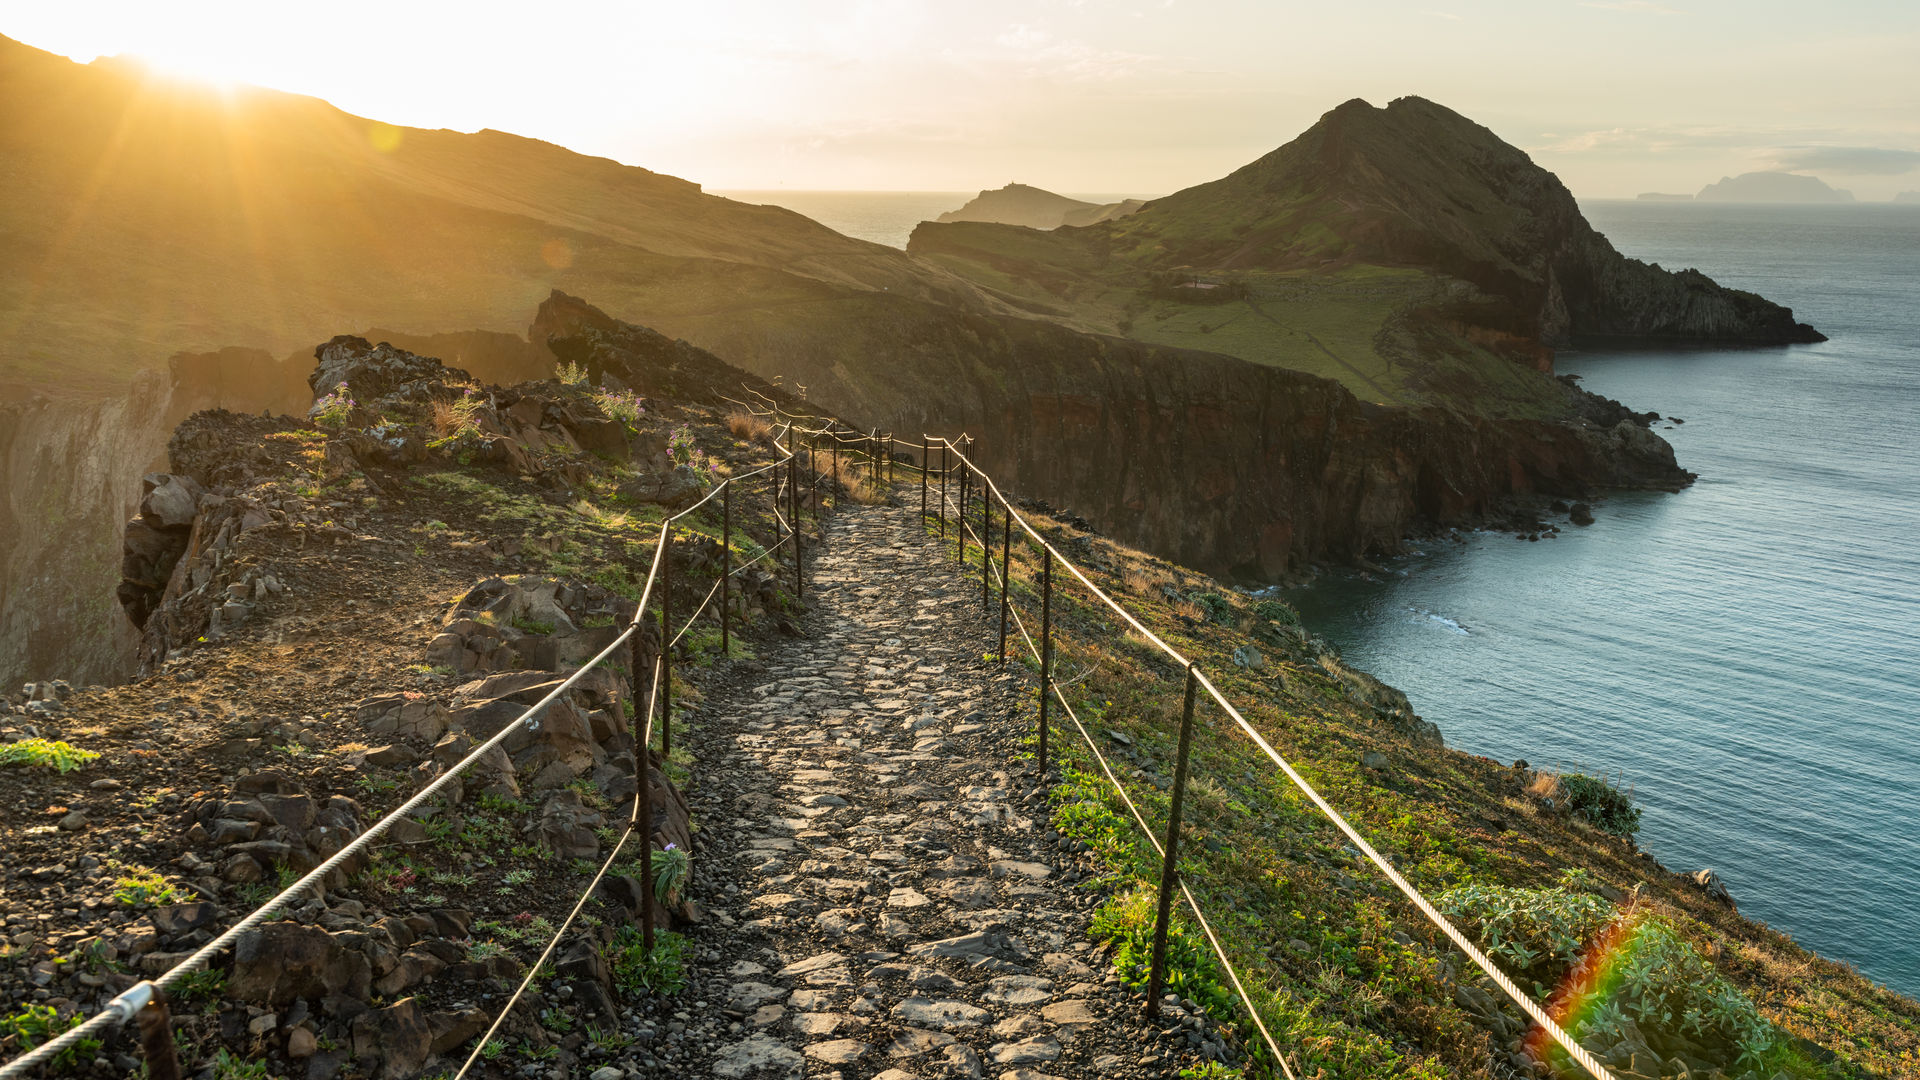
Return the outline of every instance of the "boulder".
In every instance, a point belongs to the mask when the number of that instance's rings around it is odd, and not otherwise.
[[[474,381],[465,370],[449,368],[436,359],[412,354],[384,342],[376,347],[358,336],[340,335],[315,348],[316,367],[307,379],[314,399],[334,391],[340,383],[347,383],[354,398],[367,405],[380,398],[390,397],[416,401],[428,401],[437,389],[442,396],[453,397],[448,384]]]
[[[409,1080],[421,1072],[432,1052],[435,1032],[414,998],[408,997],[382,1009],[366,1012],[354,1018],[351,1029],[353,1054],[359,1062],[379,1062],[379,1069],[372,1074],[380,1080]]]
[[[606,822],[603,814],[584,805],[579,791],[568,787],[551,794],[543,806],[538,834],[542,843],[560,859],[593,858],[600,854],[600,844],[594,830]]]
[[[1699,888],[1711,899],[1735,907],[1735,903],[1729,891],[1713,869],[1708,868],[1686,875],[1687,880]]]
[[[152,528],[162,530],[183,530],[191,527],[198,513],[201,496],[206,494],[206,489],[190,477],[164,473],[154,473],[143,477],[144,494],[140,506],[140,519]]]
[[[297,1000],[336,996],[365,1001],[371,988],[372,970],[367,956],[359,948],[348,948],[349,934],[333,934],[319,928],[285,921],[265,923],[239,936],[235,944],[232,968],[228,978],[228,996],[251,1003],[277,1007]]]

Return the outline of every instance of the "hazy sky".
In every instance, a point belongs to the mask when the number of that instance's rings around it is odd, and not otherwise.
[[[1867,199],[1920,188],[1920,0],[1425,0],[1368,2],[1009,0],[865,2],[626,0],[411,5],[393,0],[293,4],[141,2],[11,4],[0,16],[0,33],[81,60],[115,52],[141,54],[172,70],[319,95],[352,112],[407,125],[512,131],[685,177],[713,188],[973,190],[1017,180],[1063,191],[1162,193],[1219,176],[1286,141],[1342,100],[1422,94],[1488,125],[1588,197],[1694,190],[1729,173],[1784,166],[1814,173]]]

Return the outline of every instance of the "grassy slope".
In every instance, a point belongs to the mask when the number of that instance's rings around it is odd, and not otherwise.
[[[1410,312],[1444,297],[1450,280],[1421,270],[1352,262],[1323,269],[1191,269],[1175,276],[1236,288],[1237,297],[1217,303],[1208,292],[1155,289],[1169,274],[1152,269],[1147,256],[1126,246],[1140,237],[1119,231],[1131,218],[1115,225],[1110,239],[1088,230],[1038,231],[1003,225],[923,226],[912,249],[928,261],[969,280],[1014,311],[1088,332],[1124,336],[1147,343],[1215,352],[1337,380],[1363,400],[1390,405],[1464,405],[1488,415],[1545,418],[1561,415],[1565,398],[1548,379],[1490,351],[1455,337],[1422,340]]]
[[[1241,600],[1215,620],[1186,597],[1217,588],[1210,579],[1051,522],[1043,529],[1160,636],[1197,660],[1273,745],[1428,896],[1462,884],[1549,887],[1570,867],[1589,871],[1595,884],[1628,893],[1644,881],[1646,909],[1666,917],[1776,1024],[1833,1052],[1840,1060],[1828,1069],[1786,1065],[1794,1075],[1912,1076],[1920,1069],[1920,1006],[1736,913],[1634,851],[1630,843],[1548,810],[1525,793],[1525,773],[1470,754],[1416,747],[1379,720],[1351,679],[1315,662],[1313,647],[1285,634],[1249,635],[1260,624]],[[1477,981],[1470,968],[1203,695],[1195,732],[1182,870],[1254,991],[1268,1025],[1305,1076],[1487,1076],[1487,1053],[1508,1047],[1460,1005],[1453,987]],[[1143,639],[1120,633],[1110,612],[1072,584],[1055,591],[1056,671],[1075,682],[1070,698],[1150,821],[1163,828],[1179,720],[1180,673]],[[1103,921],[1119,941],[1138,940],[1152,916],[1144,895],[1158,881],[1157,863],[1072,727],[1055,709],[1055,746],[1066,762],[1067,783],[1055,791],[1056,827],[1093,844],[1107,859],[1118,896]],[[1193,926],[1184,925],[1175,953],[1187,957],[1182,993],[1227,1006],[1225,983]],[[1016,546],[1016,598],[1037,627],[1037,556]],[[1265,654],[1264,671],[1235,667],[1230,653],[1249,643]],[[1364,770],[1358,760],[1369,749],[1388,754],[1389,768]]]

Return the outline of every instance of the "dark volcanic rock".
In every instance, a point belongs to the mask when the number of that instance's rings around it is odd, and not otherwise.
[[[354,399],[366,405],[381,397],[400,395],[418,399],[426,397],[433,386],[472,380],[466,371],[447,367],[436,359],[418,356],[385,343],[375,346],[357,336],[339,335],[314,350],[317,364],[308,381],[315,398],[333,392],[339,384],[346,382]]]

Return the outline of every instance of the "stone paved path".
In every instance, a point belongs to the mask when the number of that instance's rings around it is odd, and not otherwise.
[[[1194,1021],[1146,1025],[1083,934],[1095,896],[1071,883],[1086,876],[1086,862],[1048,828],[1041,798],[1015,758],[1032,685],[1021,667],[987,662],[998,624],[981,616],[978,568],[966,579],[916,527],[917,509],[859,508],[834,519],[812,571],[804,639],[765,660],[762,673],[709,697],[697,736],[703,781],[694,812],[705,833],[700,888],[718,926],[699,934],[709,958],[695,975],[709,1009],[724,1014],[710,1059],[692,1073],[734,1080],[750,1077],[924,1078],[1161,1077],[1193,1062]]]

